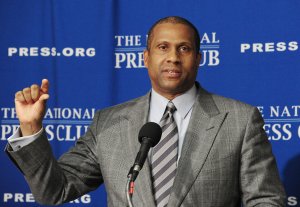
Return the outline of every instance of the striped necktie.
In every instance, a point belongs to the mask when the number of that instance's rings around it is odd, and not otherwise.
[[[153,148],[152,159],[152,174],[154,194],[157,207],[162,207],[167,206],[170,194],[173,184],[175,177],[177,165],[178,147],[178,131],[176,123],[174,119],[173,114],[176,109],[175,105],[170,101],[167,105],[165,112],[159,124],[162,128],[162,137],[159,143]]]

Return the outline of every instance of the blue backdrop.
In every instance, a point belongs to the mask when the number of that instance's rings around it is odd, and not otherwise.
[[[80,134],[84,133],[91,120],[95,110],[110,106],[144,94],[150,89],[150,82],[143,61],[142,53],[145,47],[147,30],[157,19],[171,15],[183,16],[196,25],[201,34],[201,50],[203,57],[197,79],[209,91],[246,102],[259,108],[266,122],[265,127],[271,141],[282,179],[288,195],[287,206],[300,206],[300,115],[300,70],[299,46],[300,36],[300,2],[296,0],[283,1],[279,0],[267,1],[256,0],[248,1],[241,0],[223,1],[219,0],[149,1],[133,0],[129,1],[105,0],[64,0],[60,1],[50,0],[0,0],[0,148],[4,149],[8,138],[16,130],[18,123],[14,108],[14,93],[19,90],[33,83],[40,83],[42,78],[48,78],[51,85],[48,107],[44,122],[54,153],[58,157],[72,145]],[[37,206],[22,175],[3,152],[0,156],[0,206]],[[106,198],[104,186],[64,206],[106,206]]]

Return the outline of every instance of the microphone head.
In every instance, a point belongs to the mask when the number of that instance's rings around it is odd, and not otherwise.
[[[140,143],[142,143],[143,139],[143,138],[147,138],[151,140],[152,144],[151,148],[152,147],[154,147],[160,141],[162,133],[162,130],[160,126],[156,123],[152,122],[147,122],[149,123],[144,124],[140,130],[139,133],[138,138]]]

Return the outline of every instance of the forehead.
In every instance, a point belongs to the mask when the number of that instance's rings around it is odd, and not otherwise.
[[[152,33],[152,42],[164,41],[171,42],[187,42],[194,43],[194,33],[193,29],[188,26],[184,24],[178,23],[162,23],[157,25],[156,25]]]

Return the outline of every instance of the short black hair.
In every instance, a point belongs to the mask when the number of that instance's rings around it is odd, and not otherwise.
[[[158,20],[158,21],[155,22],[149,30],[148,33],[147,46],[147,50],[151,49],[150,48],[150,46],[153,36],[153,31],[155,27],[159,24],[165,23],[182,24],[189,26],[194,32],[194,37],[196,48],[196,52],[199,52],[200,48],[200,37],[199,33],[197,29],[191,22],[186,19],[182,17],[176,16],[169,16]]]

